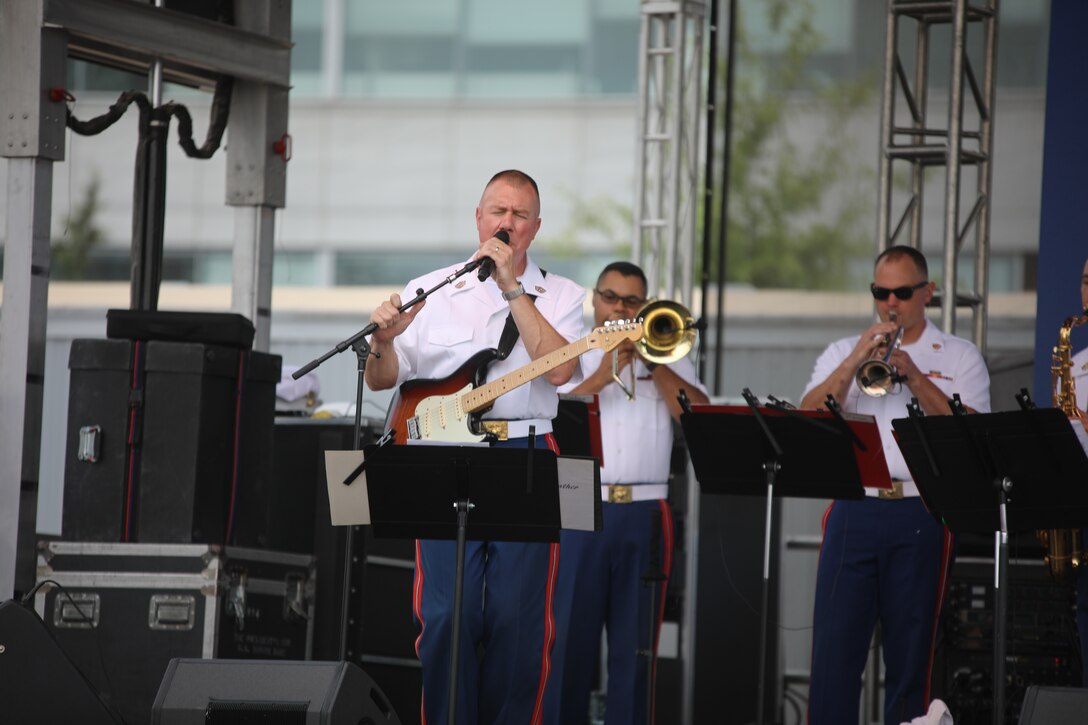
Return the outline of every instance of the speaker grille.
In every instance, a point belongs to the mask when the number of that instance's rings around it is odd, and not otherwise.
[[[210,725],[301,725],[306,724],[306,715],[309,709],[309,702],[277,702],[257,701],[213,700],[209,702],[205,715],[205,724]]]

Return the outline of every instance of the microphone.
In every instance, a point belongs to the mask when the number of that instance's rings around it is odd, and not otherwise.
[[[485,256],[482,261],[478,269],[478,279],[482,282],[486,280],[494,271],[495,263],[493,259]],[[509,245],[509,235],[507,231],[499,229],[493,236],[505,244]]]

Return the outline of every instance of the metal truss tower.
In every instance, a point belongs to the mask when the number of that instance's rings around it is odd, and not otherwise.
[[[647,274],[649,294],[676,301],[691,307],[695,252],[695,224],[697,216],[700,112],[702,96],[703,35],[706,5],[703,0],[645,1],[641,5],[642,20],[640,37],[638,141],[632,258]]]
[[[985,354],[986,333],[995,70],[998,0],[888,0],[887,35],[882,104],[878,236],[878,251],[897,243],[922,248],[926,169],[944,166],[943,274],[939,296],[942,330],[955,332],[957,307],[969,307],[973,318],[972,339]],[[947,108],[930,109],[931,57],[931,31],[944,25],[950,29],[950,48]],[[968,242],[967,251],[974,254],[973,289],[958,290],[958,259]],[[974,185],[964,178],[965,167],[975,167]],[[906,188],[895,172],[904,166],[907,170]],[[913,53],[913,69],[908,69],[902,55]],[[971,104],[964,103],[969,93]]]

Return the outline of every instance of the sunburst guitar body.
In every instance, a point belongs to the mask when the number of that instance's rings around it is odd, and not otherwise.
[[[452,374],[444,378],[411,380],[401,385],[391,402],[386,421],[386,430],[394,432],[394,443],[403,444],[410,440],[426,440],[451,443],[469,443],[487,440],[492,435],[481,428],[480,415],[490,409],[498,397],[595,348],[610,351],[625,340],[637,341],[642,335],[642,323],[635,321],[619,321],[596,328],[587,336],[547,354],[516,370],[487,383],[483,383],[488,365],[498,357],[494,349],[480,351],[471,357]]]

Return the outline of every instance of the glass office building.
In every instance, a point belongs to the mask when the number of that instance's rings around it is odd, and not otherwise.
[[[466,257],[474,246],[470,212],[488,171],[518,165],[538,177],[543,193],[545,225],[535,255],[544,266],[584,281],[603,261],[628,255],[634,189],[640,12],[639,0],[555,0],[546,4],[500,0],[292,0],[292,81],[290,123],[296,156],[288,168],[287,208],[277,216],[275,276],[278,284],[313,286],[403,283],[419,272]],[[819,114],[819,94],[838,83],[869,83],[868,96],[857,112],[862,129],[847,150],[870,175],[876,167],[881,68],[884,54],[885,3],[868,0],[830,0],[785,3],[768,0],[739,0],[738,10],[746,52],[739,54],[737,72],[767,94],[781,94],[799,109]],[[993,291],[1031,288],[1038,223],[1038,199],[1022,202],[1025,194],[1038,196],[1049,3],[1032,0],[1003,0],[1000,7],[992,272]],[[128,279],[132,164],[136,137],[72,140],[66,171],[57,166],[54,235],[63,240],[70,212],[84,199],[92,177],[102,182],[97,219],[105,240],[93,249],[85,274],[98,279]],[[208,171],[174,171],[191,161],[170,159],[165,278],[222,284],[230,280],[231,215],[221,202],[221,159],[210,162]],[[80,118],[98,114],[122,89],[147,87],[144,78],[73,61],[69,76]],[[166,97],[191,105],[199,136],[205,124],[208,94],[169,86]],[[801,39],[810,47],[801,73],[785,76],[761,72],[789,62],[791,45]],[[786,114],[794,144],[822,143],[799,115]],[[875,226],[876,196],[862,200],[874,211],[860,222],[866,234]],[[947,75],[936,60],[931,88],[946,87]],[[785,14],[785,25],[775,23],[772,10]],[[939,47],[944,29],[936,28],[933,47]],[[418,184],[420,199],[405,202]],[[1003,164],[1017,173],[1003,177]]]

